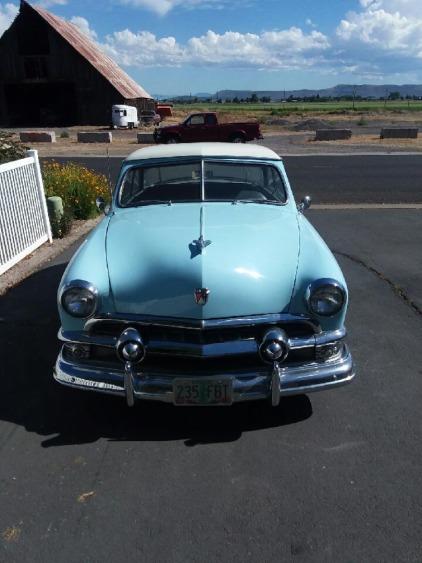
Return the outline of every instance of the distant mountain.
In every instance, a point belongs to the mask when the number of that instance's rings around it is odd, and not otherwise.
[[[360,96],[364,98],[382,98],[388,96],[392,92],[399,92],[401,96],[422,96],[422,85],[396,85],[392,84],[376,85],[359,85],[341,84],[331,88],[321,89],[280,90],[273,91],[249,90],[222,90],[217,92],[213,97],[225,100],[235,98],[244,99],[249,98],[255,93],[259,98],[264,97],[269,97],[273,101],[285,99],[290,97],[297,98],[310,97],[319,95],[321,97],[333,97],[352,96],[354,92],[356,96]]]

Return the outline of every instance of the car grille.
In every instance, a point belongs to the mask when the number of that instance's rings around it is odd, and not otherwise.
[[[129,326],[137,329],[147,345],[151,341],[159,341],[176,342],[202,345],[226,342],[230,341],[254,339],[260,341],[265,333],[274,326],[278,326],[284,329],[290,338],[295,338],[311,336],[314,334],[308,323],[303,322],[268,324],[260,324],[247,326],[229,327],[223,327],[208,329],[198,329],[182,327],[170,327],[158,325],[146,325],[133,322],[129,324],[118,321],[95,322],[90,335],[97,336],[117,337]]]
[[[89,329],[90,336],[116,340],[124,330],[130,326],[138,330],[147,348],[146,358],[138,368],[142,371],[151,371],[166,374],[200,374],[263,370],[270,367],[263,362],[258,353],[258,346],[267,331],[275,327],[283,328],[291,339],[304,339],[315,336],[313,326],[308,321],[268,322],[244,325],[211,327],[202,328],[164,324],[148,324],[144,322],[96,319]],[[92,345],[88,363],[94,363],[98,365],[107,365],[114,369],[122,369],[122,363],[117,358],[114,346]],[[284,365],[315,362],[315,348],[311,345],[303,348],[291,349]],[[224,343],[228,343],[227,347],[220,348]]]

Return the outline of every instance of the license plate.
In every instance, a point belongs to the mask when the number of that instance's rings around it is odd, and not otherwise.
[[[173,384],[174,404],[179,405],[191,406],[198,405],[232,405],[232,383],[230,379],[212,379],[190,380],[176,379]]]

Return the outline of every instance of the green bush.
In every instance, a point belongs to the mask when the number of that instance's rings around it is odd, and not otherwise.
[[[60,134],[60,138],[69,138],[70,136],[69,132],[66,130],[62,130]]]
[[[26,157],[26,151],[28,148],[19,141],[13,138],[13,134],[5,131],[0,131],[0,164],[12,161],[21,159]]]
[[[46,197],[54,196],[58,196],[62,198],[64,206],[75,219],[85,220],[94,217],[99,213],[96,206],[96,198],[101,196],[108,202],[110,198],[109,182],[106,177],[74,163],[62,164],[55,162],[47,162],[42,168]]]
[[[52,233],[53,238],[63,238],[71,232],[73,221],[73,213],[69,210],[65,208],[63,215],[59,218],[51,217],[50,222]]]

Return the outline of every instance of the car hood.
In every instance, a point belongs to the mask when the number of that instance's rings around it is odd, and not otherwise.
[[[106,249],[111,288],[116,312],[196,319],[206,319],[283,312],[288,310],[294,286],[299,252],[299,233],[296,213],[287,207],[253,204],[213,203],[153,205],[117,211],[110,221],[106,241]],[[197,288],[208,288],[210,293],[207,303],[202,306],[195,303],[194,293]],[[209,243],[201,253],[195,243],[201,234]]]

